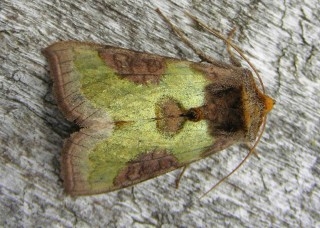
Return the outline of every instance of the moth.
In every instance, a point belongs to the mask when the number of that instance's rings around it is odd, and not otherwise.
[[[266,114],[272,109],[274,101],[257,87],[252,72],[235,61],[231,64],[223,63],[206,56],[195,48],[177,28],[158,10],[178,36],[199,54],[201,59],[208,62],[194,62],[105,45],[73,41],[56,42],[42,51],[48,60],[53,81],[53,90],[60,110],[69,121],[73,121],[80,126],[80,130],[72,134],[65,142],[62,150],[61,167],[61,174],[66,192],[71,195],[88,195],[108,192],[130,186],[187,165],[224,149],[236,143],[255,141],[259,134],[259,130],[265,121]],[[221,38],[227,43],[228,51],[231,45],[241,54],[228,38]],[[224,37],[214,32],[214,36]]]

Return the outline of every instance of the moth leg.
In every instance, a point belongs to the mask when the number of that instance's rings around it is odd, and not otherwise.
[[[236,27],[234,27],[228,34],[228,42],[226,42],[227,48],[228,53],[230,57],[230,61],[232,65],[239,67],[241,67],[242,66],[240,62],[235,56],[233,52],[232,53],[230,44],[232,41],[232,39],[236,31]]]
[[[187,12],[185,12],[188,16],[196,22],[203,28],[213,35],[222,40],[225,42],[229,50],[231,47],[245,60],[255,73],[257,76],[263,92],[265,91],[263,83],[258,71],[257,70],[255,67],[244,54],[242,50],[236,45],[231,41],[231,39],[233,35],[234,32],[231,31],[231,36],[229,33],[229,36],[227,38],[224,36],[219,32],[215,30],[210,28],[202,22],[199,19],[192,15]],[[231,53],[231,49],[230,52],[228,49],[229,54]],[[233,58],[232,62],[234,60]],[[232,53],[231,56],[233,55]]]
[[[183,169],[180,173],[178,177],[177,177],[175,181],[176,187],[177,189],[179,186],[180,180],[182,177],[184,173],[188,166],[189,165],[185,165],[183,168]]]
[[[248,143],[247,143],[244,145],[248,148],[245,149],[251,150],[252,149],[252,145],[251,145]],[[253,150],[252,152],[255,157],[259,159],[259,156],[257,152],[255,151],[257,150]]]
[[[174,25],[171,22],[159,9],[156,9],[156,12],[159,13],[171,28],[176,35],[188,46],[197,54],[202,61],[205,61],[210,63],[216,66],[225,68],[229,68],[228,65],[211,57],[207,55],[203,52],[194,46],[191,42],[186,36],[183,32]]]

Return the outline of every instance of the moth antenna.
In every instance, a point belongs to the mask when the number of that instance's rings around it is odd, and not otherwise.
[[[187,45],[199,56],[201,60],[204,60],[217,66],[225,68],[229,68],[230,67],[229,65],[222,62],[214,59],[203,52],[194,46],[188,39],[185,34],[172,23],[160,10],[160,9],[157,8],[156,11],[165,21],[170,27],[175,34]]]
[[[175,181],[176,187],[177,189],[179,186],[180,180],[185,172],[188,166],[189,165],[185,165],[183,168],[183,169],[180,173],[178,177],[177,177]]]
[[[224,177],[214,185],[208,190],[200,197],[198,198],[202,199],[205,196],[211,191],[216,188],[216,187],[222,183],[234,173],[239,169],[250,156],[252,154],[256,152],[254,151],[260,140],[264,131],[266,123],[266,116],[265,116],[262,123],[260,133],[256,140],[254,144],[248,153],[244,158],[229,174]]]
[[[260,75],[255,67],[244,54],[242,50],[228,38],[227,38],[219,32],[213,29],[212,29],[206,25],[196,17],[187,12],[185,12],[189,17],[195,21],[202,27],[210,33],[220,39],[224,41],[227,45],[227,46],[231,46],[249,65],[255,73],[257,76],[260,84],[262,88],[263,93],[265,93],[265,90],[264,85],[260,76]]]

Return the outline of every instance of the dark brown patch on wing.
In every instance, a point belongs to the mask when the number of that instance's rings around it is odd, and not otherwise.
[[[210,134],[214,136],[229,134],[241,131],[246,131],[245,127],[242,100],[242,88],[241,84],[237,87],[231,87],[220,89],[215,88],[215,85],[211,85],[207,86],[206,90],[205,101],[206,105],[204,108],[206,115],[205,119],[209,120],[209,124]]]
[[[99,55],[108,66],[116,70],[117,74],[122,78],[126,79],[138,84],[146,84],[150,83],[154,84],[158,84],[165,71],[165,58],[157,55],[148,54],[119,48],[115,48],[107,47],[107,48],[99,50]]]
[[[176,100],[172,98],[168,97],[166,97],[156,104],[156,113],[157,129],[161,132],[170,136],[171,136],[178,133],[182,128],[186,120],[186,118],[182,116],[185,111],[181,104]]]
[[[154,177],[164,173],[170,171],[179,167],[177,159],[172,155],[169,154],[165,151],[153,151],[153,152],[140,155],[135,159],[127,163],[127,166],[119,172],[118,176],[114,180],[114,185],[116,186],[125,187]]]
[[[272,108],[274,104],[274,100],[260,91],[257,87],[251,71],[244,68],[233,66],[226,68],[222,68],[204,63],[195,63],[191,65],[194,69],[205,74],[207,79],[212,82],[205,88],[205,101],[204,105],[198,108],[198,113],[202,114],[202,119],[207,121],[209,126],[208,131],[214,138],[214,143],[210,149],[201,155],[206,156],[215,152],[223,149],[237,142],[253,142],[257,137],[261,125],[265,116]]]
[[[265,116],[265,105],[266,96],[261,93],[256,86],[252,73],[247,69],[231,66],[227,69],[218,68],[209,64],[193,64],[192,67],[204,73],[211,82],[205,89],[205,104],[201,108],[203,115],[203,119],[207,120],[209,125],[209,132],[214,138],[218,138],[224,136],[235,142],[252,142],[256,138],[264,116]]]

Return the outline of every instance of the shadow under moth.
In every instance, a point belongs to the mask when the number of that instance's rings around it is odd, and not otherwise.
[[[193,62],[99,44],[72,41],[56,42],[42,51],[48,60],[54,84],[53,89],[59,108],[68,120],[76,122],[80,127],[79,131],[72,134],[64,143],[61,161],[61,174],[66,192],[71,195],[88,195],[112,191],[136,184],[186,165],[222,150],[233,144],[241,142],[254,142],[259,136],[267,114],[272,108],[274,100],[258,89],[251,71],[242,67],[235,59],[230,51],[231,46],[242,56],[242,52],[232,42],[215,31],[209,30],[214,35],[224,40],[227,45],[233,64],[227,64],[212,59],[196,49],[186,38],[180,30],[176,27],[158,10],[159,14],[166,20],[176,34],[194,50],[205,62]],[[192,17],[203,26],[198,20]]]

